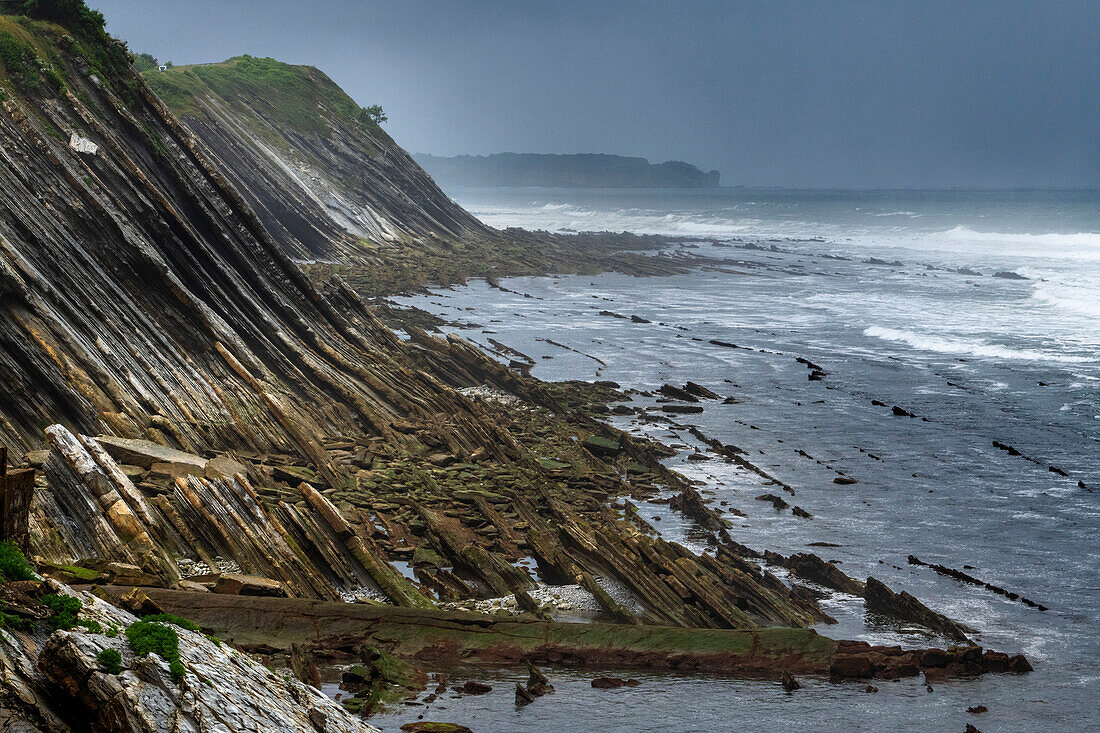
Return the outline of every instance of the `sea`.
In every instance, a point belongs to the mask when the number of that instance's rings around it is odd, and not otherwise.
[[[398,300],[438,314],[450,324],[445,329],[493,350],[490,337],[531,357],[534,376],[547,380],[612,380],[625,389],[651,391],[666,383],[696,382],[729,399],[703,401],[704,412],[653,424],[631,416],[613,418],[618,426],[679,448],[668,464],[693,479],[728,519],[735,541],[785,554],[813,551],[856,578],[874,577],[975,629],[974,639],[986,648],[1028,656],[1034,672],[926,683],[920,678],[862,683],[807,677],[790,693],[772,679],[605,671],[640,678],[641,686],[609,690],[592,689],[593,670],[547,670],[558,691],[520,709],[512,703],[513,682],[527,678],[523,670],[471,670],[495,689],[485,696],[447,697],[378,718],[384,731],[421,717],[464,724],[477,731],[921,730],[926,731],[1100,731],[1100,191],[917,191],[454,189],[447,194],[488,224],[566,233],[609,230],[670,235],[669,256],[692,258],[687,274],[641,278],[616,273],[503,279],[504,291],[481,281]],[[949,641],[865,612],[861,600],[831,592],[821,604],[839,623],[817,627],[825,635],[907,646],[944,646]],[[796,491],[783,497],[813,515],[804,519],[754,498],[775,491],[761,476],[721,460],[686,460],[702,448],[686,429],[690,426],[742,450],[751,461]],[[690,523],[663,506],[642,504],[642,513],[666,538],[702,549]],[[909,556],[955,569],[1042,605],[1047,611],[908,562]],[[636,395],[630,405],[653,407],[655,399]]]

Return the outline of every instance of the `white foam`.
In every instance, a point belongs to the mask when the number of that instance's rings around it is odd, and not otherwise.
[[[1083,357],[1050,353],[1029,349],[1017,349],[981,340],[973,340],[945,337],[877,326],[870,326],[863,331],[864,335],[887,341],[906,344],[917,349],[939,353],[963,355],[982,358],[1071,363],[1091,362],[1096,360]]]

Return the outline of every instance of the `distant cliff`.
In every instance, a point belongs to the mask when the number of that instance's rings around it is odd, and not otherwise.
[[[654,164],[643,158],[601,154],[575,154],[569,155],[500,153],[487,156],[469,156],[441,157],[425,154],[415,154],[414,158],[441,186],[500,187],[651,188],[718,188],[720,174],[716,169],[706,173],[695,166],[681,161],[672,161]]]

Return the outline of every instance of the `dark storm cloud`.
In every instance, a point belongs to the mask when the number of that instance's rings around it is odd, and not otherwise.
[[[391,0],[387,2],[320,0],[90,0],[107,15],[109,29],[137,49],[180,63],[210,61],[245,53],[319,66],[363,104],[382,103],[390,117],[389,132],[409,150],[443,154],[500,152],[606,152],[683,160],[722,170],[724,184],[807,186],[1011,186],[1100,187],[1100,2],[1015,0],[755,2],[567,2]]]

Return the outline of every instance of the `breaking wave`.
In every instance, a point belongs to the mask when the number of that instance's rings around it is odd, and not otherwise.
[[[1067,363],[1081,363],[1095,360],[1084,357],[1049,353],[1030,349],[1017,349],[980,340],[972,340],[942,337],[876,326],[870,326],[863,331],[864,335],[895,343],[902,343],[917,349],[939,353],[971,356],[981,358],[1035,361],[1047,361]]]

